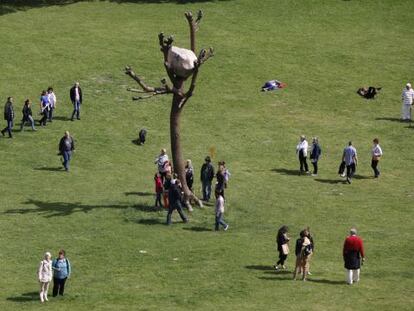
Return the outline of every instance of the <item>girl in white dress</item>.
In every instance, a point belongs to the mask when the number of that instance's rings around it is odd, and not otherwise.
[[[38,271],[38,279],[40,283],[40,298],[41,302],[48,301],[47,295],[48,293],[49,285],[51,281],[53,276],[52,269],[51,253],[50,252],[46,252],[44,256],[44,258],[40,263]]]

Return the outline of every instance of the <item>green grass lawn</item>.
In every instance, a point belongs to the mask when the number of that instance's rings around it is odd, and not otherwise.
[[[17,131],[24,99],[32,98],[36,114],[40,91],[52,85],[58,98],[55,122],[35,132],[16,133],[13,140],[0,137],[0,310],[204,310],[412,310],[413,301],[413,252],[414,161],[413,128],[399,122],[401,89],[407,81],[413,82],[414,20],[412,16],[414,2],[407,0],[355,0],[349,1],[297,0],[183,1],[130,1],[87,1],[64,5],[24,7],[3,6],[0,11],[0,105],[11,95],[15,98]],[[228,232],[214,232],[214,211],[211,205],[192,212],[189,224],[182,224],[175,213],[173,227],[164,226],[166,212],[153,209],[153,178],[156,168],[152,161],[162,147],[169,147],[169,110],[171,97],[159,96],[144,102],[133,102],[126,88],[135,84],[122,71],[127,63],[154,86],[165,75],[156,37],[160,31],[175,34],[175,44],[188,48],[188,26],[182,13],[187,10],[197,11],[200,7],[205,13],[198,35],[198,48],[213,46],[217,54],[201,68],[196,92],[185,108],[182,121],[184,156],[193,160],[196,173],[195,188],[199,194],[199,169],[212,146],[217,150],[213,161],[225,160],[232,175],[226,194],[227,206],[225,218],[231,226]],[[293,241],[303,227],[310,226],[316,241],[309,282],[292,281],[290,273],[276,273],[271,269],[276,259],[275,238],[278,227],[288,224]],[[49,249],[55,257],[59,248],[64,248],[74,268],[64,296],[41,306],[37,296],[36,268],[44,252]],[[367,260],[362,270],[360,284],[346,286],[341,252],[344,238],[351,226],[356,226],[365,243]],[[323,151],[318,178],[299,176],[295,148],[300,134],[319,136]],[[343,148],[351,138],[359,153],[358,176],[351,185],[343,184],[336,174]],[[60,170],[57,143],[66,129],[76,138],[77,147],[70,174]],[[70,122],[69,89],[76,80],[80,81],[84,94],[81,121]],[[370,164],[371,140],[378,136],[384,152],[380,179],[373,179]],[[375,101],[364,101],[354,92],[363,85],[383,86],[383,90]],[[278,79],[289,84],[285,90],[268,93],[260,93],[260,86],[268,79]],[[132,143],[141,127],[148,128],[147,145],[138,147]],[[288,258],[288,269],[292,271],[295,259],[291,253]]]

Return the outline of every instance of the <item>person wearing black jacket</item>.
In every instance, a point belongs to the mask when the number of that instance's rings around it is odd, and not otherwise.
[[[279,254],[279,260],[274,266],[275,269],[278,270],[281,268],[286,269],[285,265],[284,264],[287,258],[289,253],[289,249],[288,244],[290,239],[287,234],[288,234],[288,227],[284,224],[278,231],[276,238],[277,247]]]
[[[171,182],[171,185],[168,192],[169,202],[169,207],[167,217],[167,225],[171,225],[172,223],[171,217],[174,210],[177,209],[178,212],[180,216],[184,223],[188,223],[188,219],[182,210],[182,204],[181,183],[179,179],[176,179],[175,182]]]
[[[4,109],[4,119],[6,120],[7,124],[7,125],[1,132],[4,137],[5,135],[6,130],[7,131],[9,135],[9,138],[12,138],[12,132],[14,116],[13,102],[13,98],[12,97],[8,97]]]
[[[82,103],[82,91],[79,85],[79,82],[76,82],[74,86],[70,89],[70,98],[72,102],[74,108],[71,119],[73,121],[76,113],[76,115],[77,119],[80,120],[80,107]]]
[[[62,163],[65,169],[65,171],[69,171],[69,166],[72,154],[72,152],[75,148],[73,139],[70,135],[69,131],[65,131],[64,135],[61,139],[59,145],[59,155],[62,155],[63,159],[63,163]]]
[[[33,117],[32,116],[31,101],[28,99],[26,99],[22,111],[23,115],[20,128],[21,131],[24,131],[24,127],[26,123],[26,122],[30,122],[33,131],[37,131],[36,130]]]
[[[214,168],[212,164],[211,165],[211,160],[210,156],[205,157],[205,162],[203,165],[202,164],[200,177],[202,185],[202,192],[203,198],[202,200],[207,202],[210,200],[211,192],[211,187],[212,181],[214,177]]]

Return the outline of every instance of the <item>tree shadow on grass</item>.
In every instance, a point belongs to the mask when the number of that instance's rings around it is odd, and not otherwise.
[[[301,174],[299,170],[295,170],[280,168],[275,168],[270,170],[273,172],[274,172],[285,175],[296,176],[300,176]]]
[[[186,227],[182,229],[184,230],[198,232],[208,232],[213,231],[212,229],[203,227]]]
[[[346,183],[346,181],[345,180],[335,179],[317,179],[319,178],[315,179],[314,180],[321,183],[336,184],[342,183]]]
[[[125,192],[123,193],[127,196],[133,195],[142,196],[154,196],[154,193],[147,192],[143,192],[137,191],[139,192]]]
[[[87,213],[95,209],[101,209],[105,208],[114,209],[123,209],[132,208],[140,211],[147,212],[157,212],[160,210],[149,205],[141,204],[129,205],[125,204],[115,205],[88,205],[77,202],[65,203],[67,202],[44,202],[42,201],[29,199],[22,204],[33,205],[37,208],[31,208],[27,209],[23,208],[17,209],[10,209],[5,211],[4,214],[37,214],[44,215],[44,217],[48,218],[60,216],[68,216],[77,212],[82,212]]]
[[[25,303],[26,302],[39,300],[39,292],[26,292],[28,293],[24,293],[19,296],[16,296],[8,297],[7,300],[15,302],[21,302]]]

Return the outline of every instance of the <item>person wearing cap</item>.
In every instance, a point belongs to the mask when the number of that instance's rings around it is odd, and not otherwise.
[[[205,161],[201,168],[200,178],[202,185],[202,196],[203,196],[202,200],[207,202],[210,200],[211,194],[211,189],[212,181],[214,177],[214,168],[212,164],[211,165],[211,160],[210,156],[206,156]]]
[[[413,104],[414,98],[414,91],[410,83],[407,83],[405,88],[403,89],[402,94],[402,113],[401,117],[402,121],[411,121],[411,108]]]
[[[71,118],[72,121],[74,121],[74,118],[76,114],[77,119],[80,120],[80,109],[82,102],[83,98],[82,97],[82,91],[80,87],[79,82],[75,82],[74,86],[70,89],[70,98],[74,108]]]
[[[48,293],[49,285],[52,279],[53,274],[52,269],[51,253],[50,252],[46,252],[43,259],[40,263],[38,270],[38,280],[40,284],[40,294],[39,292],[41,302],[48,301],[48,296],[47,298]]]
[[[65,287],[66,280],[70,277],[71,271],[71,266],[69,261],[65,256],[65,250],[61,249],[62,250],[59,250],[58,258],[54,260],[53,260],[52,264],[53,274],[53,284],[54,282],[53,291],[53,297],[56,297],[59,293],[59,295],[63,296]]]
[[[360,271],[361,263],[365,261],[365,256],[363,242],[361,238],[357,236],[357,231],[354,227],[350,230],[350,234],[345,240],[343,248],[343,254],[344,264],[346,271],[346,280],[349,285],[351,285],[355,282],[359,282],[360,278]]]
[[[306,172],[304,173],[309,174],[309,171],[307,161],[308,143],[305,136],[303,135],[300,136],[300,141],[297,145],[296,150],[296,152],[298,155],[300,166],[300,171],[301,173]]]
[[[355,173],[358,159],[357,158],[357,153],[356,148],[352,145],[352,141],[348,141],[348,145],[345,149],[344,148],[342,161],[345,162],[346,168],[346,180],[350,185],[353,176]]]

